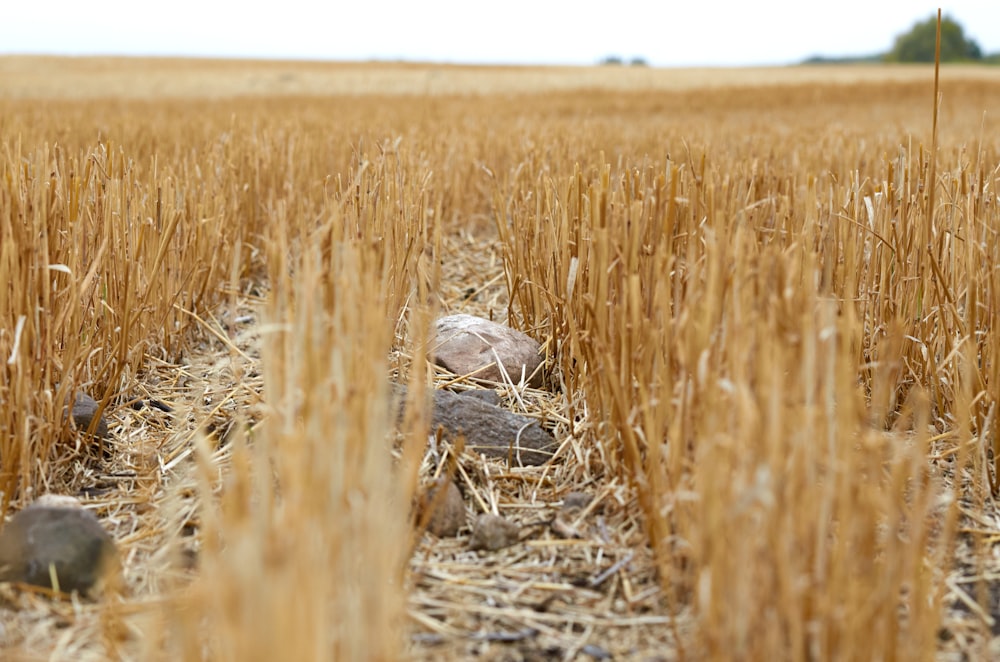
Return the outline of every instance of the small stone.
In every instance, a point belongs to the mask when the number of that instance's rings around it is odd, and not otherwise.
[[[20,582],[53,589],[52,577],[54,573],[60,591],[87,593],[117,569],[118,557],[114,542],[93,514],[76,506],[48,505],[43,501],[26,508],[14,516],[0,531],[0,581]]]
[[[183,548],[180,553],[180,567],[184,570],[192,571],[197,570],[199,562],[198,550],[191,548]]]
[[[497,364],[497,358],[513,384],[519,383],[523,376],[531,387],[537,388],[542,385],[543,379],[542,371],[539,367],[542,361],[540,343],[528,336],[507,326],[478,317],[465,314],[455,314],[437,320],[432,349],[435,363],[458,375],[472,374],[475,379],[501,383],[505,381]]]
[[[520,527],[516,524],[502,517],[490,514],[482,514],[477,518],[469,544],[469,548],[474,551],[484,550],[489,551],[495,551],[515,544],[519,541]]]
[[[82,504],[80,500],[73,496],[48,493],[41,496],[36,499],[32,505],[37,506],[75,508],[82,509]]]
[[[453,481],[447,479],[443,481],[445,485],[445,494],[440,497],[436,496],[441,484],[429,490],[424,500],[424,508],[435,507],[428,522],[427,529],[437,537],[454,537],[466,523],[466,514],[464,501],[460,491]]]
[[[100,406],[98,402],[85,393],[76,391],[72,408],[72,418],[76,429],[83,433],[87,432]],[[101,416],[96,425],[92,434],[101,440],[108,438],[108,426],[105,418]]]
[[[578,513],[587,507],[592,500],[592,496],[586,493],[574,491],[566,494],[563,499],[562,511],[569,513]]]
[[[584,533],[579,527],[577,520],[581,513],[588,507],[592,500],[592,496],[582,492],[570,492],[565,495],[562,507],[557,515],[551,522],[551,529],[558,537],[566,539],[577,539],[585,537]]]
[[[594,644],[586,644],[580,651],[594,659],[600,660],[613,659],[613,655],[605,649]]]

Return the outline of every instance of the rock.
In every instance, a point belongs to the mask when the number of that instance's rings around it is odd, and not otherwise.
[[[540,354],[541,346],[536,340],[507,326],[468,314],[456,314],[439,319],[436,324],[432,353],[437,364],[458,375],[472,374],[473,378],[494,382],[504,382],[497,364],[497,357],[512,382],[518,384],[522,378],[522,372],[529,386],[536,388],[541,386],[543,379]]]
[[[556,440],[533,419],[513,413],[477,398],[457,394],[450,391],[430,389],[427,396],[432,400],[432,434],[439,427],[443,428],[445,437],[453,439],[459,435],[464,435],[467,448],[491,457],[506,459],[511,455],[514,462],[523,466],[538,465],[547,461],[557,448]],[[393,408],[396,412],[397,424],[404,419],[407,390],[404,385],[393,384]]]
[[[491,389],[471,389],[473,390],[460,391],[458,394],[464,397],[468,397],[477,399],[494,406],[499,406],[500,402],[500,397],[498,393]]]
[[[511,456],[516,463],[523,465],[539,465],[547,461],[556,448],[555,439],[533,419],[513,413],[475,398],[464,397],[445,390],[435,390],[432,423],[443,428],[447,436],[454,437],[460,434],[464,435],[467,448],[491,457],[504,458]]]
[[[54,502],[40,500],[15,515],[0,531],[0,581],[20,582],[54,589],[51,579],[54,570],[59,591],[87,593],[118,568],[118,556],[113,540],[91,512],[69,505],[48,505]]]
[[[564,513],[576,514],[589,506],[593,498],[589,493],[574,491],[566,494],[563,499],[562,509]]]
[[[424,508],[434,507],[426,529],[438,537],[454,537],[466,523],[466,515],[465,504],[461,492],[452,480],[445,479],[436,486],[429,490],[424,500]],[[445,487],[445,494],[440,497],[436,495],[442,483]]]
[[[482,514],[477,518],[469,544],[470,550],[477,551],[481,550],[490,551],[495,551],[515,544],[519,541],[520,527],[516,524],[502,517],[490,514]]]
[[[565,539],[577,539],[586,537],[579,526],[578,518],[590,504],[593,496],[582,492],[571,492],[565,495],[560,511],[551,523],[551,530],[558,536]]]
[[[68,495],[53,494],[49,493],[38,497],[32,505],[59,508],[75,508],[82,509],[82,504],[78,498]]]
[[[99,403],[85,393],[79,391],[75,393],[71,415],[76,429],[85,434],[90,428],[92,422],[99,409]],[[106,420],[102,415],[98,421],[93,431],[93,435],[98,439],[103,440],[107,438],[109,430]],[[67,413],[64,407],[64,416]]]

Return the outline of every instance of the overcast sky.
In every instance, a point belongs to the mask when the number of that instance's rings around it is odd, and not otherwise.
[[[0,53],[169,55],[354,60],[405,60],[468,63],[591,64],[607,56],[641,57],[656,66],[742,65],[787,64],[815,55],[863,55],[889,50],[895,36],[936,12],[938,6],[962,24],[967,32],[987,53],[1000,51],[1000,0],[956,0],[939,5],[914,0],[845,0],[821,3],[798,0],[719,1],[703,0],[572,0],[350,0],[170,0],[161,3],[138,0],[4,0],[0,25]]]

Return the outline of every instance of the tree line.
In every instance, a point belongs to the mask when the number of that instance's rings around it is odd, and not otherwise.
[[[897,36],[891,49],[887,52],[863,56],[839,57],[814,56],[806,60],[806,64],[825,63],[877,62],[902,63],[929,63],[935,61],[937,18],[936,14],[925,20],[917,22],[909,31]],[[1000,53],[984,54],[979,44],[973,39],[967,36],[961,24],[950,16],[944,15],[941,22],[941,38],[940,59],[942,63],[972,62],[1000,64]]]

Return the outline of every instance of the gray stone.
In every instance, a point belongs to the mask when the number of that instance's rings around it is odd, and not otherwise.
[[[432,347],[432,353],[437,364],[458,375],[472,374],[473,379],[502,383],[504,380],[498,367],[497,358],[513,383],[519,383],[523,374],[529,386],[536,388],[542,386],[543,374],[539,367],[542,361],[540,343],[525,334],[498,323],[467,314],[455,314],[437,320]]]
[[[432,406],[431,416],[432,434],[439,428],[443,429],[445,438],[454,439],[460,435],[464,436],[467,449],[476,451],[490,457],[505,459],[511,458],[514,463],[524,466],[544,464],[557,449],[557,444],[551,435],[539,425],[535,419],[513,413],[475,397],[457,394],[447,390],[430,389],[427,394]],[[404,406],[408,391],[404,385],[393,384],[393,406],[399,423],[405,416]]]
[[[536,420],[516,414],[474,398],[464,397],[445,390],[435,390],[432,420],[433,426],[443,428],[447,437],[465,436],[466,448],[491,457],[506,459],[511,458],[515,464],[528,465],[538,465],[548,461],[557,446],[551,435],[540,426]]]
[[[453,481],[445,479],[436,486],[429,490],[425,498],[424,508],[434,508],[428,521],[427,530],[439,537],[454,537],[466,523],[466,514],[464,501],[460,491]],[[438,492],[443,482],[445,493],[439,497]]]
[[[76,392],[74,398],[71,414],[76,429],[85,434],[90,428],[92,422],[99,409],[100,404],[84,392]],[[97,422],[92,434],[99,440],[107,439],[109,431],[106,420],[102,415]],[[64,407],[64,416],[66,412]]]
[[[502,517],[490,514],[482,514],[477,519],[469,543],[469,548],[474,551],[495,551],[515,544],[519,541],[520,527],[516,524],[507,520]]]
[[[35,504],[16,514],[0,531],[0,581],[20,582],[55,589],[51,580],[54,573],[60,591],[87,593],[117,567],[117,553],[113,540],[93,514],[78,507]]]
[[[573,491],[566,494],[563,498],[563,502],[562,509],[564,512],[577,513],[588,507],[593,499],[592,495],[584,492]]]
[[[459,391],[458,394],[465,397],[475,398],[494,406],[499,406],[500,402],[500,397],[498,393],[491,389],[471,389],[473,390]]]
[[[581,515],[592,502],[592,496],[586,493],[573,491],[564,496],[562,506],[559,512],[551,522],[551,529],[557,536],[567,539],[577,539],[586,537],[581,527],[582,523],[579,519]]]

